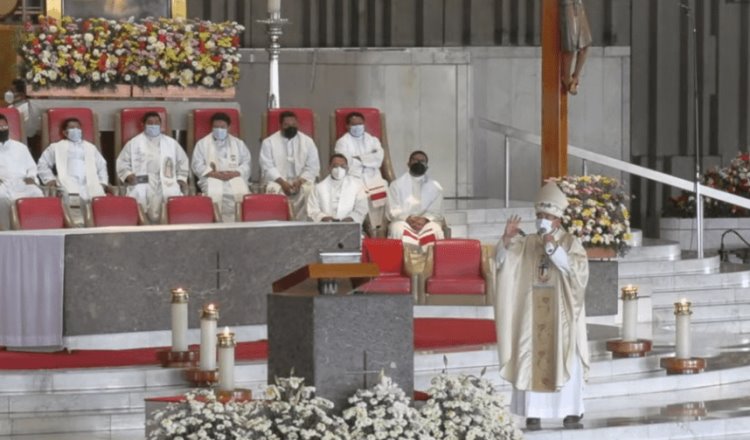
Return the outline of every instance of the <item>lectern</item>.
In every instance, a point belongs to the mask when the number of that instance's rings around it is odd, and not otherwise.
[[[268,379],[271,384],[275,377],[287,377],[293,369],[295,376],[304,377],[307,384],[316,387],[317,395],[332,400],[338,412],[345,408],[347,399],[359,389],[372,387],[376,384],[381,371],[392,378],[409,396],[413,391],[414,357],[413,352],[413,305],[411,295],[344,292],[345,281],[354,278],[371,278],[379,275],[375,264],[311,264],[273,283],[274,292],[268,296],[268,332],[269,346]],[[338,290],[331,288],[332,282],[338,284]]]

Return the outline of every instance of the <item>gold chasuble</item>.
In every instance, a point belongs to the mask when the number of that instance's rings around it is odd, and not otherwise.
[[[586,253],[579,239],[560,229],[554,233],[555,241],[567,252],[569,269],[566,273],[557,268],[544,251],[544,247],[540,235],[517,236],[513,238],[499,267],[496,288],[495,312],[501,375],[518,390],[541,392],[558,392],[570,378],[577,351],[581,359],[586,377],[589,365],[584,300],[585,289],[588,279],[588,262]]]

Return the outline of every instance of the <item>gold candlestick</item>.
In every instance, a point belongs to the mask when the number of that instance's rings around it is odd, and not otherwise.
[[[660,366],[667,370],[667,374],[671,375],[678,374],[696,374],[702,372],[706,367],[706,359],[698,357],[692,357],[691,352],[690,329],[690,318],[693,313],[691,302],[684,298],[679,301],[674,303],[674,313],[676,321],[675,350],[675,357],[661,358]]]
[[[189,295],[187,291],[181,287],[170,290],[171,305],[172,345],[171,349],[162,350],[157,352],[157,358],[163,367],[172,368],[180,368],[193,366],[197,358],[196,354],[188,349],[187,335],[188,331],[188,303]]]

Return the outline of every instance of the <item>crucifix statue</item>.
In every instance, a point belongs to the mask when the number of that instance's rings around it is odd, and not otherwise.
[[[591,44],[591,33],[582,0],[543,0],[542,17],[542,168],[542,179],[564,176],[568,173],[567,158],[568,130],[568,109],[567,102],[568,94],[577,94],[580,82],[580,75],[585,62],[588,48]]]

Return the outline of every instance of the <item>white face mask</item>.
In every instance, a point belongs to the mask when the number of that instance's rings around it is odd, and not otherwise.
[[[331,175],[334,180],[339,180],[343,179],[346,175],[347,173],[347,169],[342,167],[334,167],[331,171]]]
[[[541,218],[536,220],[536,224],[537,230],[539,235],[547,234],[551,232],[552,232],[553,227],[552,226],[552,221],[549,220],[545,218]]]
[[[363,136],[365,132],[365,126],[362,124],[359,124],[355,125],[351,125],[349,129],[349,133],[354,137],[358,138]]]
[[[67,138],[71,141],[75,143],[81,142],[82,138],[82,130],[79,128],[70,128],[68,129],[67,130]]]
[[[9,104],[13,104],[15,96],[13,92],[9,90],[5,92],[4,97],[5,102]]]
[[[225,128],[218,127],[214,127],[213,130],[213,136],[218,140],[222,141],[226,139],[228,134],[228,130]]]

